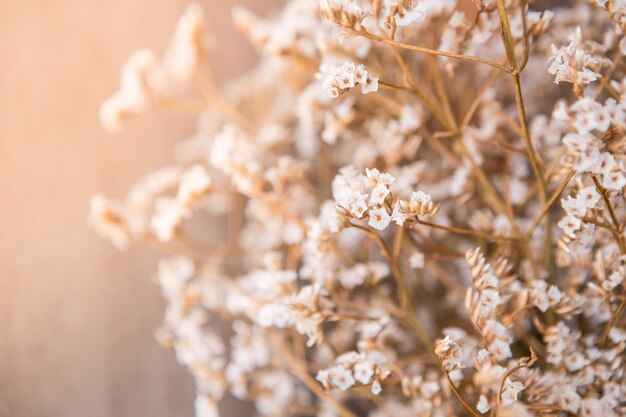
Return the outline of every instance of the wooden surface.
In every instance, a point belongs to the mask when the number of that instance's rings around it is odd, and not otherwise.
[[[152,334],[161,322],[163,307],[158,288],[150,280],[155,267],[155,255],[137,248],[121,254],[96,237],[86,224],[88,198],[98,190],[117,197],[144,173],[167,162],[172,142],[194,130],[194,119],[163,115],[144,117],[115,138],[104,133],[97,122],[97,105],[118,86],[119,68],[129,53],[139,47],[152,47],[160,52],[186,2],[179,0],[155,2],[148,0],[0,0],[0,417],[192,416],[193,384],[187,372],[176,363],[173,354],[158,347]],[[204,0],[211,27],[221,42],[215,53],[219,58],[216,75],[223,80],[250,67],[255,55],[230,25],[229,12],[233,0]],[[260,12],[263,4],[279,1],[238,0]]]

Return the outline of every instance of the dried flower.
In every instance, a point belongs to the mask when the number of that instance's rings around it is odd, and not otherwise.
[[[565,7],[518,1],[475,0],[477,11],[470,17],[452,0],[289,0],[281,12],[267,19],[237,7],[232,13],[236,24],[262,55],[258,67],[223,90],[208,75],[203,10],[193,4],[183,13],[163,58],[146,49],[133,53],[123,68],[119,91],[103,104],[100,118],[107,129],[117,131],[133,116],[155,109],[199,110],[198,132],[175,149],[175,164],[148,174],[120,201],[97,195],[91,201],[89,222],[98,234],[120,248],[147,240],[165,252],[155,274],[167,304],[158,340],[172,349],[197,382],[196,415],[219,416],[219,403],[228,395],[253,404],[256,416],[447,416],[490,414],[500,417],[528,417],[569,414],[584,417],[626,416],[625,330],[626,222],[626,70],[623,64],[626,1],[567,1]],[[228,223],[228,241],[216,243],[218,222]],[[553,84],[572,83],[575,94]],[[362,95],[349,92],[360,85]],[[206,226],[209,215],[218,221]]]

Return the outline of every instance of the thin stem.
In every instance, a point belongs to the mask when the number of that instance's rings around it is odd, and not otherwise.
[[[530,54],[530,47],[529,36],[527,32],[526,12],[527,4],[526,0],[521,0],[522,25],[523,30],[524,50],[524,55],[522,59],[522,63],[519,66],[517,71],[521,73],[526,66],[528,62]]]
[[[429,62],[431,66],[432,71],[434,75],[435,87],[440,99],[443,104],[450,125],[456,130],[457,126],[452,108],[442,80],[441,75],[437,68],[435,59],[433,56],[429,56]]]
[[[461,123],[460,131],[464,131],[467,127],[476,111],[481,103],[484,96],[491,86],[496,80],[500,73],[499,71],[493,70],[493,71],[489,79],[481,89],[476,97],[471,104],[464,117]]]
[[[477,238],[492,241],[496,240],[515,241],[519,240],[518,238],[514,237],[493,235],[491,234],[479,232],[474,230],[442,225],[432,223],[418,219],[416,219],[417,224],[424,225],[436,229],[444,230],[452,233],[476,237]]]
[[[484,190],[491,201],[490,202],[495,208],[499,212],[507,217],[516,233],[518,228],[512,213],[507,208],[502,199],[479,164],[477,163],[461,138],[459,139],[459,145],[463,154],[470,162],[477,176],[479,181],[484,188]]]
[[[276,345],[287,364],[291,373],[295,376],[312,392],[322,401],[326,402],[332,406],[340,417],[356,417],[356,415],[337,399],[327,394],[316,380],[308,373],[306,369],[301,366],[293,356],[290,351],[286,342],[283,338],[279,337],[278,338]]]
[[[394,259],[398,259],[398,257],[400,254],[402,246],[404,234],[404,227],[400,226],[398,226],[395,233],[394,237],[393,250],[392,255]]]
[[[532,224],[528,230],[527,237],[530,238],[539,224],[543,218],[550,210],[552,206],[569,183],[573,177],[576,173],[576,170],[571,170],[544,206],[544,207],[540,214],[534,219]]]
[[[398,288],[399,296],[399,305],[403,312],[403,317],[414,330],[423,344],[429,352],[433,352],[433,342],[428,334],[414,316],[414,308],[409,289],[404,279],[401,271],[395,258],[385,242],[378,233],[366,227],[350,222],[351,226],[362,231],[375,240],[383,255],[386,259],[391,269],[392,275]]]
[[[360,35],[381,43],[389,44],[398,48],[424,53],[437,56],[441,56],[449,58],[480,63],[491,66],[505,72],[511,72],[511,70],[500,64],[489,60],[478,57],[458,54],[430,49],[409,44],[399,42],[364,31],[351,31],[356,35]]]
[[[448,381],[451,388],[455,395],[465,408],[475,417],[481,417],[483,416],[469,404],[463,397],[457,389],[450,377],[448,373],[445,369],[442,369]]]
[[[614,57],[613,56],[613,61],[611,66],[607,72],[602,78],[602,79],[606,80],[610,80],[612,77],[619,64],[621,56],[622,56],[620,47],[618,48]],[[595,91],[593,96],[594,100],[598,99],[606,85],[610,85],[611,84],[602,83]]]
[[[619,320],[623,312],[626,308],[626,297],[624,297],[618,307],[613,313],[609,322],[608,322],[600,340],[601,346],[607,347],[606,346],[610,332],[613,327]]]
[[[518,365],[512,368],[505,373],[501,380],[497,398],[496,397],[496,402],[499,408],[502,392],[503,392],[505,383],[507,378],[508,378],[514,373],[519,370],[524,368],[528,366],[525,364],[521,364],[523,365]]]
[[[546,181],[544,177],[542,168],[538,160],[537,154],[530,136],[522,93],[519,73],[513,75],[516,105],[521,129],[522,136],[525,142],[526,150],[540,193],[540,197],[543,205],[546,206],[549,199]],[[548,270],[549,277],[552,277],[554,266],[554,249],[552,243],[552,220],[549,209],[545,214],[545,227],[546,231],[545,244],[546,265]]]
[[[501,22],[502,30],[502,37],[503,37],[506,54],[510,65],[513,68],[517,67],[512,31],[511,30],[504,0],[497,0],[498,10]]]
[[[408,66],[397,47],[393,47],[392,51],[396,60],[400,66],[405,80],[410,86],[408,89],[416,95],[436,117],[440,123],[448,129],[452,130],[444,114],[431,98],[426,95],[418,86],[416,80],[414,79]],[[395,42],[392,38],[388,41]],[[386,39],[385,37],[380,39]]]
[[[611,204],[609,196],[605,188],[601,184],[597,177],[592,174],[591,176],[597,189],[600,193],[608,209],[613,225],[615,229],[616,239],[620,249],[622,255],[626,254],[626,248],[622,236],[622,232],[623,232],[621,224],[618,219],[612,204]]]

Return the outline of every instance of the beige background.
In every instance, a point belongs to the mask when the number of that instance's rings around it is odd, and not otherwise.
[[[136,47],[151,47],[161,51],[186,3],[182,0],[0,0],[0,417],[192,416],[193,384],[186,371],[177,365],[172,353],[159,348],[152,335],[161,321],[163,305],[158,289],[150,280],[156,257],[140,248],[121,254],[97,238],[86,226],[88,197],[99,190],[118,197],[142,174],[168,161],[171,142],[193,131],[195,121],[187,117],[162,115],[144,117],[115,138],[104,134],[96,118],[98,104],[117,87],[120,64]],[[250,67],[255,55],[230,25],[229,12],[234,0],[203,0],[213,32],[221,42],[215,52],[218,78],[224,81]],[[264,14],[262,4],[279,3],[279,0],[237,0]]]

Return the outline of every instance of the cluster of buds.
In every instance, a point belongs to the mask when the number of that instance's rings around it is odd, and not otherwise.
[[[387,13],[385,17],[385,24],[388,28],[393,29],[397,27],[407,26],[412,23],[424,21],[430,7],[428,3],[423,1],[407,0],[387,0]]]
[[[328,20],[345,29],[357,32],[364,30],[362,23],[363,19],[367,16],[368,12],[353,1],[351,0],[320,0],[320,17]]]
[[[439,358],[445,370],[449,372],[459,369],[461,369],[465,367],[462,357],[462,351],[460,346],[456,342],[451,339],[450,335],[446,335],[445,337],[437,342],[435,349],[435,353]]]
[[[319,371],[316,378],[322,384],[325,389],[329,390],[335,388],[342,390],[346,390],[354,385],[358,382],[364,385],[371,385],[371,391],[377,396],[382,390],[381,381],[383,381],[391,375],[391,371],[387,366],[387,361],[384,355],[376,351],[359,352],[351,351],[338,356],[334,366]]]
[[[440,205],[433,202],[428,194],[421,191],[417,191],[412,193],[409,201],[399,199],[396,202],[393,209],[392,218],[398,225],[403,225],[406,220],[415,220],[419,217],[428,216],[434,216],[439,211]]]

